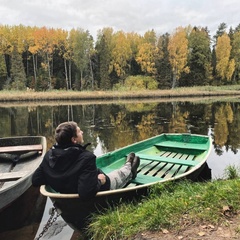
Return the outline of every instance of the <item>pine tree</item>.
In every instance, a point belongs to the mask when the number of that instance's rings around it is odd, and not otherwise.
[[[18,90],[22,90],[26,89],[26,76],[23,64],[22,57],[20,53],[19,54],[15,48],[12,53],[11,62],[11,88],[14,89]]]
[[[191,32],[189,36],[189,50],[188,65],[190,69],[190,73],[186,75],[186,79],[189,79],[184,83],[188,86],[200,85],[204,85],[209,84],[211,77],[212,70],[211,65],[211,54],[210,43],[210,39],[207,29],[194,27]]]

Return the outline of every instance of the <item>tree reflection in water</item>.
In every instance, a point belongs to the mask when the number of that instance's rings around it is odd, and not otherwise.
[[[0,137],[28,135],[41,135],[46,136],[49,148],[54,142],[54,132],[57,125],[62,122],[72,120],[77,122],[81,127],[84,133],[85,143],[92,142],[90,149],[98,156],[102,154],[145,139],[166,132],[173,132],[178,133],[187,132],[196,134],[211,135],[213,142],[213,149],[207,162],[209,167],[212,171],[212,178],[222,178],[224,174],[224,169],[229,165],[239,166],[239,160],[237,154],[240,147],[240,101],[203,101],[203,99],[198,102],[193,99],[186,101],[168,101],[140,100],[121,103],[117,102],[89,103],[72,102],[71,104],[62,102],[57,105],[52,104],[26,105],[22,104],[18,106],[4,104],[0,106],[0,122],[1,120]]]

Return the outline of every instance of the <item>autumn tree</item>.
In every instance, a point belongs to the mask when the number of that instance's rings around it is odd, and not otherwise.
[[[137,75],[141,74],[141,68],[139,64],[137,63],[136,59],[138,52],[139,46],[142,42],[143,40],[140,34],[139,34],[132,32],[131,33],[127,33],[127,41],[129,42],[131,50],[132,55],[130,63],[129,75]]]
[[[231,48],[232,48],[230,44],[230,39],[229,37],[225,32],[222,36],[218,37],[216,47],[216,69],[217,75],[220,79],[221,80],[228,82],[231,81],[231,78],[233,74],[235,66],[235,62],[234,59],[230,59]]]
[[[110,73],[114,71],[116,73],[117,77],[122,78],[129,72],[130,67],[130,63],[132,55],[132,52],[131,47],[126,35],[123,31],[119,31],[113,35],[113,43],[112,58],[110,64],[110,70],[109,68]]]
[[[213,73],[213,77],[217,77],[216,66],[217,62],[216,57],[216,45],[218,37],[222,36],[225,32],[226,34],[227,24],[223,22],[219,25],[215,35],[213,37],[213,42],[212,57],[212,61]]]
[[[52,59],[53,61],[53,56],[56,45],[56,41],[57,41],[55,33],[55,29],[51,28],[41,27],[43,28],[36,29],[36,31],[34,31],[34,45],[32,49],[32,53],[38,53],[41,57],[42,58],[41,65],[41,71],[42,69],[41,76],[41,84],[43,89],[52,89],[53,85],[52,82],[53,68],[53,64]]]
[[[169,55],[169,59],[172,69],[173,75],[172,88],[175,88],[180,77],[183,72],[189,72],[189,68],[186,66],[187,62],[188,50],[188,41],[186,31],[184,28],[180,27],[176,29],[175,33],[170,36],[169,41],[168,47]]]
[[[69,35],[67,31],[62,29],[57,29],[55,34],[56,36],[56,49],[59,55],[63,61],[64,69],[65,85],[67,90],[70,89],[71,89],[71,68],[72,52],[72,48],[70,47],[69,40]]]
[[[143,38],[143,42],[151,44],[152,46],[156,46],[157,38],[156,33],[153,29],[150,31],[145,32]]]
[[[156,45],[156,34],[153,30],[145,33],[141,44],[140,44],[138,48],[138,52],[136,58],[137,63],[141,66],[141,71],[146,75],[155,75],[156,73],[156,60],[158,52],[158,49]]]

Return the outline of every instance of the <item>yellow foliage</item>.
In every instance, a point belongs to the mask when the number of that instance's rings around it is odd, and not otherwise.
[[[222,36],[218,37],[216,47],[216,60],[217,64],[216,65],[216,69],[218,76],[229,81],[231,78],[233,74],[235,67],[235,61],[230,59],[230,57],[231,49],[232,49],[229,36],[225,33]]]
[[[185,28],[180,27],[178,28],[177,28],[175,33],[174,34],[170,36],[169,41],[168,47],[170,64],[171,64],[173,71],[176,75],[177,80],[180,77],[181,73],[185,71],[189,71],[189,69],[185,68],[185,67],[187,63],[188,49],[188,41]]]
[[[139,46],[139,50],[137,55],[136,60],[141,67],[141,70],[146,73],[155,74],[156,72],[155,61],[157,56],[158,50],[158,48],[154,46],[150,43],[144,43]]]

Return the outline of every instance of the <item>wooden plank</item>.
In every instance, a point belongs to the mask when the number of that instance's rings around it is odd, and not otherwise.
[[[160,171],[158,171],[157,176],[161,177],[165,175],[168,170],[169,172],[169,169],[175,164],[169,163],[163,163],[161,164],[165,164],[164,168],[160,169]],[[161,153],[161,157],[162,157],[175,158],[173,157],[177,154],[176,153],[166,152],[162,154]]]
[[[169,179],[173,177],[178,171],[181,166],[180,166],[176,164],[174,164],[172,168],[168,171],[165,173],[164,179]],[[174,157],[177,158],[181,159],[182,158],[182,154],[178,154]],[[189,167],[185,166],[183,166],[187,168]]]
[[[186,172],[188,168],[188,166],[181,166],[181,167],[178,172],[177,175],[178,175],[182,174]],[[181,157],[188,160],[193,160],[195,156],[193,155],[189,155],[185,154]]]
[[[20,172],[14,172],[0,173],[0,182],[10,181],[14,181],[19,179],[25,176],[30,172],[28,171],[24,171]]]
[[[165,142],[158,143],[153,146],[160,147],[164,147],[179,148],[183,149],[198,150],[202,150],[204,151],[208,149],[208,145],[206,144],[193,143],[181,142],[163,141]]]
[[[43,150],[43,146],[41,144],[37,144],[35,145],[27,145],[11,146],[4,146],[0,147],[0,153],[9,153],[20,152],[37,151],[41,151]]]
[[[182,165],[189,166],[194,166],[199,163],[198,162],[190,160],[184,160],[172,158],[159,156],[157,155],[149,155],[143,154],[139,154],[137,155],[141,158],[139,159],[152,160],[150,161],[164,162],[169,163]]]
[[[160,164],[161,165],[166,165],[162,163],[159,164],[158,162],[151,161],[153,162],[148,161],[148,164],[147,164],[142,165],[141,163],[138,169],[140,169],[140,172],[145,175],[145,174],[149,174],[149,170],[150,171],[153,169],[157,168],[157,169],[161,168],[162,166],[160,168]],[[145,160],[140,159],[140,163]]]
[[[151,176],[140,174],[138,174],[136,178],[130,181],[132,183],[136,183],[138,185],[146,184],[151,183],[157,182],[162,180],[162,178],[158,177]]]

